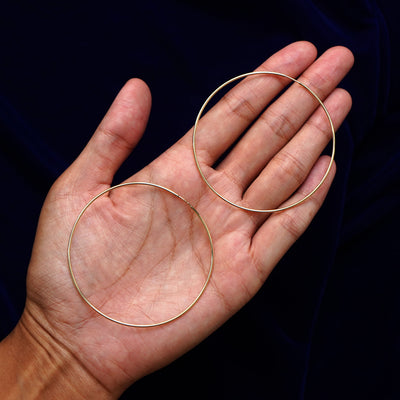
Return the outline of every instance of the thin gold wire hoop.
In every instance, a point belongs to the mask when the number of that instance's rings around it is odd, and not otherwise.
[[[228,80],[213,91],[203,104],[196,118],[193,130],[192,139],[192,144],[194,159],[198,170],[202,179],[213,192],[223,200],[234,207],[244,210],[253,212],[266,213],[270,213],[287,210],[304,202],[314,194],[319,189],[326,179],[332,167],[335,155],[336,139],[334,126],[330,115],[325,105],[315,92],[305,84],[292,77],[282,73],[271,71],[254,71],[239,75]],[[307,90],[318,102],[323,109],[328,119],[332,134],[332,150],[330,162],[324,175],[314,189],[303,198],[293,203],[286,206],[274,209],[258,209],[242,206],[229,200],[221,194],[210,184],[202,170],[199,161],[196,150],[196,135],[199,121],[205,108],[213,97],[222,89],[234,81],[247,77],[252,75],[273,75],[286,78],[298,84]]]
[[[145,328],[154,327],[166,324],[175,320],[182,316],[192,308],[198,301],[204,292],[210,280],[212,274],[214,262],[214,247],[210,231],[206,223],[199,213],[188,201],[178,194],[170,189],[154,183],[144,182],[127,182],[110,187],[98,194],[90,200],[80,212],[74,223],[69,237],[67,255],[69,270],[74,286],[84,301],[95,311],[104,318],[121,325],[138,328]],[[99,198],[115,189],[127,186],[133,186],[135,185],[150,186],[167,192],[181,200],[188,205],[197,216],[205,229],[210,245],[210,264],[208,273],[205,281],[199,293],[189,306],[188,306],[178,314],[163,321],[149,324],[138,324],[125,322],[111,317],[100,310],[89,301],[80,288],[78,284],[72,267],[71,256],[71,252],[72,240],[77,226],[80,220],[90,205],[94,203]]]

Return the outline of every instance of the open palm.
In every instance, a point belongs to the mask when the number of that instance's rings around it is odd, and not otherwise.
[[[66,252],[69,234],[79,212],[93,196],[110,187],[116,171],[138,142],[145,129],[151,103],[149,90],[141,80],[133,79],[124,86],[91,140],[78,158],[53,186],[43,207],[28,275],[28,299],[22,322],[39,335],[50,337],[111,395],[116,396],[136,380],[170,362],[205,338],[254,296],[282,256],[307,227],[322,204],[334,175],[333,169],[325,183],[307,202],[289,210],[272,214],[246,212],[229,205],[216,196],[202,181],[193,159],[191,131],[167,151],[127,181],[152,182],[169,188],[189,201],[199,212],[209,227],[215,248],[214,270],[210,282],[202,296],[192,309],[174,322],[153,328],[131,328],[110,322],[88,307],[76,291],[68,271]],[[83,216],[77,227],[72,245],[72,265],[81,289],[94,305],[113,318],[132,323],[150,324],[171,318],[193,302],[206,280],[210,265],[210,242],[197,216],[185,202],[160,189],[141,185],[119,188],[96,200]],[[295,84],[276,100],[276,96],[290,83],[282,77],[254,76],[239,83],[203,117],[199,125],[197,144],[198,157],[209,181],[231,200],[256,208],[274,208],[302,197],[311,191],[325,173],[330,158],[319,156],[332,137],[324,111],[306,90]],[[351,108],[351,99],[346,91],[335,88],[352,66],[353,58],[348,49],[337,47],[329,50],[316,60],[316,50],[310,43],[297,42],[279,51],[257,69],[277,71],[296,77],[310,87],[324,100],[337,129]]]

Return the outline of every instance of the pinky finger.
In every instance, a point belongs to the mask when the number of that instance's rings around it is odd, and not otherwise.
[[[321,207],[332,183],[335,173],[335,164],[334,162],[331,169],[326,179],[319,189],[308,199],[303,203],[297,206],[284,211],[272,214],[259,228],[254,234],[252,242],[252,251],[253,257],[264,277],[265,280],[276,265],[283,256],[308,227],[315,216]],[[290,204],[300,199],[310,192],[319,182],[322,178],[330,161],[330,157],[322,156],[314,166],[307,179],[293,196],[286,204]]]

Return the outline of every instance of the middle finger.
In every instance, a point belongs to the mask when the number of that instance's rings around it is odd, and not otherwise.
[[[224,171],[227,176],[234,177],[234,183],[239,183],[244,191],[258,175],[277,152],[298,132],[301,127],[318,106],[318,101],[306,89],[295,83],[274,102],[260,117],[216,169]],[[341,47],[337,47],[328,50],[311,66],[310,66],[298,80],[304,83],[323,100],[331,93],[351,68],[353,60],[350,52]]]

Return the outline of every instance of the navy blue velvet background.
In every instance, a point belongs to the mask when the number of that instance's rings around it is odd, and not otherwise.
[[[345,45],[353,51],[356,61],[354,69],[342,84],[353,96],[353,110],[338,133],[337,158],[338,172],[332,189],[323,208],[306,233],[288,253],[253,300],[217,332],[192,351],[168,367],[140,381],[125,393],[123,398],[157,398],[163,392],[176,399],[204,397],[210,399],[400,399],[399,269],[400,175],[399,38],[399,13],[394,0],[281,0],[273,2],[248,0],[244,3],[225,1],[151,1],[141,2],[63,2],[3,1],[0,7],[0,169],[1,173],[0,308],[0,334],[3,338],[17,322],[24,305],[26,271],[41,205],[53,181],[74,160],[89,138],[124,82],[131,77],[143,78],[152,89],[153,107],[147,131],[142,141],[116,177],[116,181],[126,178],[171,145],[191,127],[199,107],[212,90],[230,77],[253,69],[276,50],[296,40],[311,40],[321,52],[333,45]]]

